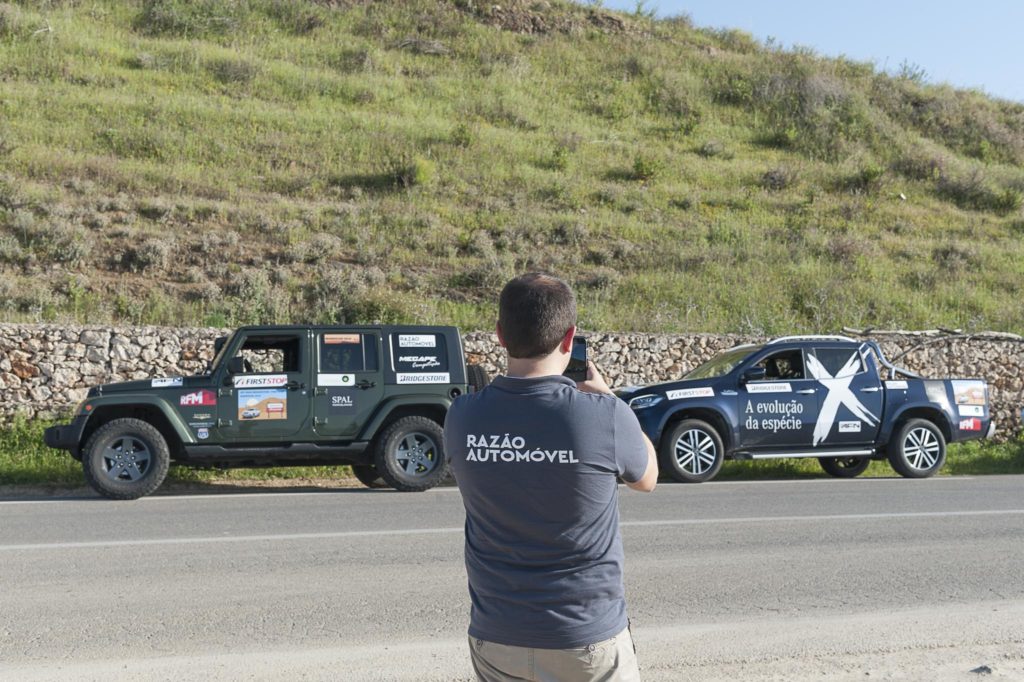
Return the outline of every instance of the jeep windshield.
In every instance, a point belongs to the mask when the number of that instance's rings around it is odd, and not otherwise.
[[[205,373],[210,374],[219,364],[228,347],[230,346],[236,332],[232,332],[229,336],[223,337],[224,341],[216,351],[214,358],[208,363]]]
[[[761,349],[761,346],[742,346],[722,352],[684,376],[682,380],[708,379],[720,377],[729,373],[752,354]]]

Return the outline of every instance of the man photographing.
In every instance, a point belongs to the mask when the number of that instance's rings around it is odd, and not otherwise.
[[[466,507],[465,556],[472,607],[469,634],[472,663],[479,679],[488,682],[510,680],[566,681],[640,679],[627,619],[623,582],[623,549],[618,525],[617,476],[633,489],[648,492],[655,488],[658,472],[655,450],[628,406],[613,395],[594,364],[589,362],[587,380],[577,383],[562,375],[568,364],[576,330],[575,295],[562,279],[534,272],[509,281],[500,294],[497,336],[508,355],[508,372],[480,391],[457,398],[445,419],[445,446]]]

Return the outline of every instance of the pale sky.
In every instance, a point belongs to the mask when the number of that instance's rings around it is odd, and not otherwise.
[[[823,55],[836,56],[842,54],[858,61],[870,61],[889,71],[896,71],[904,61],[924,68],[928,82],[978,88],[994,96],[1024,102],[1024,0],[975,0],[971,2],[948,0],[860,0],[854,3],[822,0],[648,0],[643,7],[656,10],[659,16],[689,14],[697,26],[746,30],[762,41],[770,36],[787,48],[795,44],[811,47]],[[603,6],[633,12],[637,0],[603,0]]]

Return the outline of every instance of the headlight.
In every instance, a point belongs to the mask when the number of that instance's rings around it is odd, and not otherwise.
[[[633,397],[628,403],[630,408],[636,410],[652,407],[663,400],[663,396],[650,394]]]

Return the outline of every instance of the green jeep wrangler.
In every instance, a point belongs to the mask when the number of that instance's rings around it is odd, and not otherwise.
[[[137,499],[159,488],[172,462],[208,467],[242,467],[350,464],[358,480],[370,487],[392,487],[401,491],[422,491],[439,484],[448,472],[441,431],[446,412],[455,396],[482,388],[490,380],[481,367],[465,365],[460,334],[453,326],[247,326],[215,341],[215,356],[204,375],[113,383],[91,388],[70,423],[45,430],[46,445],[65,450],[82,462],[86,480],[101,494],[112,499]]]

